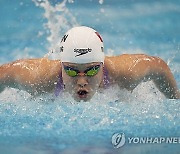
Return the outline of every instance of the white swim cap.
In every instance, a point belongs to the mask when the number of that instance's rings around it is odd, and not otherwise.
[[[66,62],[77,63],[81,64],[82,63],[101,62],[105,63],[104,62],[104,53],[103,48],[104,50],[103,41],[101,37],[98,32],[91,28],[83,26],[80,27],[76,27],[69,30],[63,37],[60,44],[60,58],[61,62]]]

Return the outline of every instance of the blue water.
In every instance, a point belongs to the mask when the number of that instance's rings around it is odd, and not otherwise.
[[[180,100],[168,100],[155,88],[152,82],[140,84],[132,94],[123,90],[119,90],[117,86],[111,87],[100,94],[96,94],[90,102],[82,103],[75,102],[69,95],[65,93],[56,98],[52,95],[41,96],[37,98],[32,98],[28,93],[11,88],[7,88],[0,96],[0,153],[41,153],[45,154],[58,153],[93,153],[91,154],[111,153],[179,153],[180,149],[180,144],[126,144],[122,147],[116,150],[111,143],[111,138],[114,133],[125,133],[127,137],[180,137]],[[84,25],[92,27],[99,31],[104,39],[105,49],[106,55],[117,55],[125,53],[143,53],[155,56],[159,56],[167,62],[175,77],[179,88],[180,86],[180,1],[174,0],[153,0],[149,1],[137,0],[114,0],[110,1],[106,0],[74,0],[64,1],[64,7],[61,0],[49,0],[50,4],[43,1],[18,0],[14,1],[8,0],[0,0],[0,64],[7,63],[22,58],[37,58],[42,57],[51,50],[56,50],[56,45],[65,32],[70,28],[76,25]]]

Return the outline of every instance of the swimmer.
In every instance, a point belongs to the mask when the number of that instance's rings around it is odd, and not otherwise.
[[[70,29],[63,37],[60,42],[58,53],[60,57],[56,60],[50,60],[46,58],[34,59],[24,59],[0,66],[0,93],[7,87],[10,87],[24,90],[35,96],[44,93],[54,93],[57,95],[63,91],[66,91],[70,93],[76,101],[86,101],[90,100],[98,89],[106,88],[110,85],[117,84],[121,88],[126,89],[131,92],[142,82],[152,80],[156,86],[167,98],[174,99],[180,98],[180,94],[175,80],[167,64],[160,58],[143,54],[125,54],[118,56],[109,57],[104,55],[104,51],[103,40],[99,33],[93,29],[85,26],[81,26]]]

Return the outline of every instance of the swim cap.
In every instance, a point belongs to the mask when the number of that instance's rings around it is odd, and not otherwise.
[[[100,34],[93,29],[88,27],[82,26],[78,27],[75,27],[69,30],[63,37],[60,43],[60,58],[61,62],[66,62],[77,63],[81,64],[82,63],[101,62],[105,63],[104,62],[104,53],[103,48],[104,50],[103,41],[100,35]]]

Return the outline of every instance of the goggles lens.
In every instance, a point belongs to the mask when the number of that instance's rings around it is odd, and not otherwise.
[[[100,66],[101,65],[98,65],[94,66],[85,71],[85,75],[88,76],[93,76],[97,74],[99,70]]]
[[[74,70],[69,69],[65,69],[66,74],[72,77],[77,76],[78,73]]]
[[[94,66],[90,68],[88,68],[88,69],[84,71],[84,74],[87,76],[93,76],[97,74],[99,70],[100,66],[101,65],[97,65],[95,66]],[[73,68],[68,66],[64,66],[64,71],[65,69],[66,74],[72,77],[79,76],[77,75],[81,72]]]

